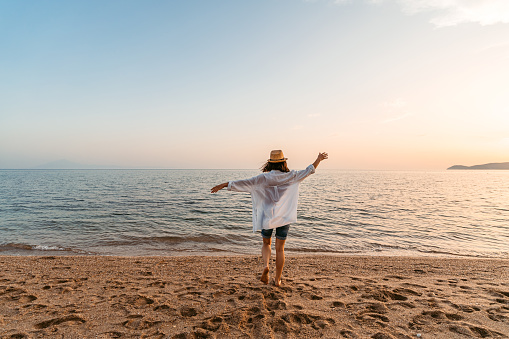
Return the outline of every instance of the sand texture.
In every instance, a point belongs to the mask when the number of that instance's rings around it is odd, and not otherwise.
[[[218,257],[22,257],[0,256],[0,338],[327,338],[509,338],[509,260],[326,256],[311,256],[289,256],[285,267],[283,287],[262,284],[259,280],[261,269],[259,256]]]

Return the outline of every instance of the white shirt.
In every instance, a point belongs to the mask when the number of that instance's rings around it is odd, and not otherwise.
[[[305,170],[285,172],[274,170],[270,172],[266,172],[248,179],[234,181],[230,181],[227,188],[229,191],[246,192],[251,194],[253,206],[253,232],[259,231],[263,229],[271,229],[286,225],[297,221],[298,186],[300,182],[310,175],[314,173],[315,169],[313,165],[309,165]]]

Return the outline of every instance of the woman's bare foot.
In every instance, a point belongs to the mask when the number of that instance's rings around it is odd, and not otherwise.
[[[269,268],[267,267],[265,268],[264,269],[262,275],[260,279],[264,284],[268,284],[269,280]]]
[[[276,287],[280,287],[282,285],[282,281],[280,278],[279,280],[275,280],[274,283],[274,284]]]

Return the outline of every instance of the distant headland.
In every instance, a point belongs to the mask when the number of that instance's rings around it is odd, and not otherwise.
[[[470,166],[456,165],[447,168],[447,170],[509,170],[509,162],[505,162],[503,163],[491,163],[479,165]]]

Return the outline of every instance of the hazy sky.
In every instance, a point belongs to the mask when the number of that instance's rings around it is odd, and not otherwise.
[[[300,0],[70,1],[0,1],[0,168],[25,168],[60,159],[89,164],[157,168],[258,168],[273,149],[283,149],[291,168],[302,168],[313,161],[319,151],[329,151],[330,158],[323,168],[356,169],[443,169],[451,165],[509,161],[509,0]]]

